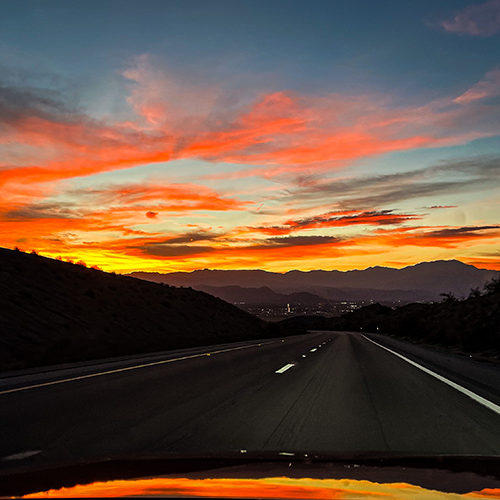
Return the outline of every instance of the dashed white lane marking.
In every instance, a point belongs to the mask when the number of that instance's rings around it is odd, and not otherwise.
[[[41,450],[30,450],[32,451],[27,451],[7,456],[2,458],[2,460],[6,461],[17,460],[25,459],[30,457],[41,453]]]
[[[18,392],[36,388],[59,384],[79,380],[101,376],[121,372],[168,363],[205,356],[209,356],[211,354],[215,354],[239,350],[273,343],[276,341],[266,342],[267,343],[257,345],[255,344],[233,348],[230,348],[217,351],[213,351],[210,353],[204,353],[176,358],[127,367],[90,374],[59,380],[27,386],[1,391],[0,395]]]
[[[310,352],[314,352],[318,349],[317,348],[313,348],[315,349],[310,350]]]
[[[376,342],[361,334],[365,339],[395,355],[428,374],[434,377],[444,383],[452,387],[458,391],[466,395],[475,401],[491,410],[499,415],[500,415],[500,406],[497,405],[471,391],[440,375],[434,372],[396,352]]]
[[[275,373],[279,374],[283,373],[294,366],[296,365],[292,364],[287,364],[275,372]]]

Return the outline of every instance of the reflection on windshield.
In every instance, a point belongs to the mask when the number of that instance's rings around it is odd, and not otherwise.
[[[22,498],[44,498],[138,496],[176,495],[178,497],[186,496],[240,498],[252,498],[256,497],[268,499],[282,498],[353,499],[359,500],[378,498],[393,500],[417,499],[424,500],[454,499],[465,498],[471,499],[478,498],[500,498],[500,489],[486,489],[461,495],[454,493],[446,493],[435,491],[404,483],[381,484],[368,481],[296,478],[279,477],[260,479],[220,479],[155,478],[134,480],[121,480],[102,482],[27,495]]]

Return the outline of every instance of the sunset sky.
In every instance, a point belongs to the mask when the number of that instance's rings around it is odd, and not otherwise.
[[[292,269],[360,269],[375,265],[400,267],[430,260],[455,259],[489,269],[500,269],[500,0],[473,3],[459,0],[384,1],[338,0],[160,0],[11,1],[0,3],[0,246],[76,260],[119,272],[249,268],[283,272]]]

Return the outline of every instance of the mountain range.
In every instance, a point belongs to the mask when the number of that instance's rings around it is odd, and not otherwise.
[[[276,292],[266,286],[255,288],[248,288],[237,286],[231,286],[231,285],[219,287],[208,285],[196,285],[196,289],[215,296],[230,303],[250,305],[272,305],[283,306],[287,304],[304,304],[317,304],[326,300],[318,295],[306,292],[297,292],[289,294],[284,294]]]
[[[471,289],[480,288],[494,277],[500,275],[498,271],[479,269],[472,265],[465,264],[457,260],[425,262],[400,269],[376,266],[362,270],[340,271],[336,270],[328,271],[321,270],[307,271],[294,270],[282,274],[259,270],[203,270],[169,273],[133,272],[131,276],[145,280],[158,282],[176,286],[190,286],[233,302],[239,301],[256,303],[263,300],[266,295],[270,296],[269,290],[278,294],[290,294],[303,293],[312,294],[320,298],[335,301],[350,300],[397,301],[405,302],[418,301],[439,301],[441,293],[449,293],[457,297],[466,297]],[[282,297],[281,300],[292,301]]]

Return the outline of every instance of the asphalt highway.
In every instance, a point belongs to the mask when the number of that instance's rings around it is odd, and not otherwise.
[[[36,464],[139,453],[181,453],[274,451],[280,453],[352,454],[356,452],[377,452],[388,454],[500,455],[500,371],[496,367],[485,366],[451,355],[451,360],[444,355],[422,348],[415,350],[402,341],[385,342],[382,336],[335,332],[318,332],[301,336],[207,347],[63,368],[59,370],[31,371],[0,379],[0,469]]]

